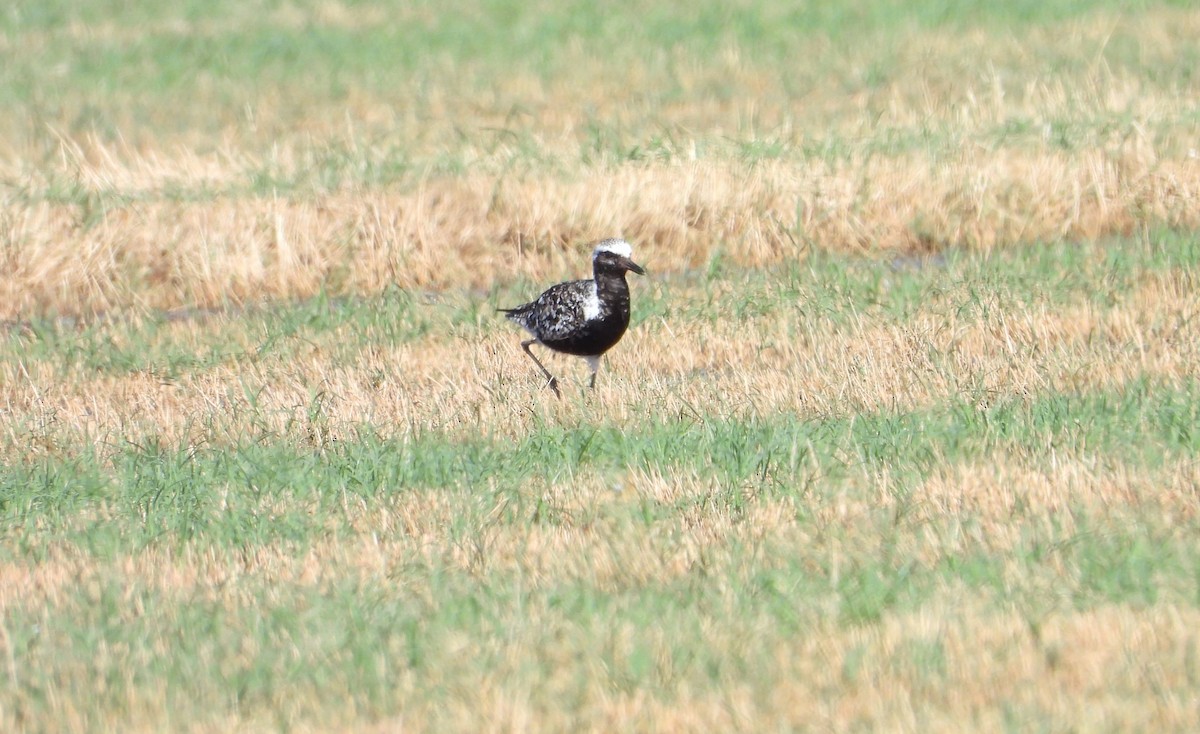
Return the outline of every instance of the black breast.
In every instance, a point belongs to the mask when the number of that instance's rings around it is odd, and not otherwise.
[[[576,323],[574,328],[566,332],[543,336],[541,342],[546,346],[557,351],[580,356],[595,356],[603,354],[619,341],[627,329],[630,321],[630,294],[624,275],[612,275],[597,273],[596,288],[599,304],[599,312],[595,317],[584,319]]]

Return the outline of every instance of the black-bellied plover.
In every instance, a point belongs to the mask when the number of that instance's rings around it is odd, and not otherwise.
[[[645,270],[631,260],[632,250],[630,243],[617,237],[597,242],[593,252],[593,279],[561,283],[550,287],[534,301],[509,309],[499,309],[507,314],[507,318],[524,327],[534,337],[521,343],[523,349],[542,371],[557,396],[561,397],[556,379],[530,350],[530,345],[537,343],[559,352],[582,357],[587,360],[591,371],[589,387],[593,388],[602,355],[619,341],[627,329],[630,318],[630,294],[625,275],[629,270],[642,275]]]

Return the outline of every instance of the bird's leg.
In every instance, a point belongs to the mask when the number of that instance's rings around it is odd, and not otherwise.
[[[544,374],[548,381],[548,385],[554,392],[557,397],[561,398],[561,394],[559,390],[556,378],[550,373],[530,349],[530,345],[537,341],[532,339],[521,342],[521,346],[529,357],[534,361]]]
[[[600,364],[600,359],[599,355],[594,357],[586,357],[591,371],[591,375],[589,383],[589,388],[594,390],[596,377]]]

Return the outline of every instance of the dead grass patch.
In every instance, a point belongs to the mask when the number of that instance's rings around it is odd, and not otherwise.
[[[628,166],[612,171],[588,171],[570,179],[505,179],[480,174],[423,182],[412,192],[355,191],[302,199],[250,198],[191,202],[157,201],[112,205],[7,204],[4,218],[8,276],[0,287],[0,318],[21,319],[44,313],[87,313],[134,308],[160,309],[310,296],[323,287],[338,292],[371,293],[393,284],[412,289],[460,287],[480,290],[521,275],[537,281],[578,272],[586,263],[581,243],[619,233],[634,242],[640,257],[657,273],[690,268],[705,262],[718,249],[733,266],[758,267],[801,257],[807,248],[874,253],[935,250],[950,246],[984,250],[1043,240],[1078,239],[1129,233],[1154,224],[1200,228],[1195,208],[1187,204],[1200,197],[1200,161],[1136,161],[1125,165],[1103,151],[1081,154],[982,152],[954,163],[909,156],[882,159],[870,157],[844,164],[762,162],[751,166],[706,161]],[[97,221],[85,223],[93,208],[102,208]]]
[[[355,425],[370,424],[385,435],[403,437],[424,431],[519,438],[541,421],[569,422],[583,416],[632,426],[653,415],[680,413],[731,417],[788,413],[818,417],[884,409],[911,410],[966,396],[984,406],[1002,397],[1110,389],[1143,375],[1176,384],[1200,378],[1200,338],[1187,272],[1172,271],[1146,277],[1132,294],[1107,308],[1094,305],[994,304],[987,319],[941,312],[936,303],[902,324],[881,324],[864,315],[844,325],[805,322],[783,308],[737,323],[675,317],[648,322],[631,332],[606,360],[595,392],[558,401],[541,388],[538,376],[517,346],[518,332],[479,337],[436,335],[387,347],[370,347],[347,361],[316,343],[284,358],[238,359],[174,378],[146,372],[99,376],[87,370],[64,371],[52,362],[9,363],[0,376],[0,403],[9,416],[4,441],[19,454],[53,452],[84,439],[99,447],[154,436],[170,445],[225,443],[260,434],[287,436],[319,447],[354,437]],[[583,385],[585,371],[578,360],[552,356],[548,364],[568,384]],[[204,324],[178,324],[173,337],[203,341]]]
[[[1193,610],[1165,604],[1140,610],[1114,605],[1076,614],[1052,614],[1032,625],[1018,615],[984,613],[966,596],[952,591],[914,614],[894,616],[877,626],[830,633],[824,639],[808,638],[807,649],[780,648],[778,663],[784,671],[771,691],[766,711],[798,724],[820,721],[838,730],[885,725],[930,731],[959,731],[966,720],[983,729],[1003,728],[1006,714],[1014,710],[1092,728],[1185,730],[1196,720],[1196,701],[1180,699],[1179,692],[1189,689],[1187,660],[1197,652],[1188,625],[1200,619]],[[1150,674],[1156,682],[1155,693],[1148,694],[1143,676]],[[1153,695],[1155,706],[1146,706],[1145,695]]]

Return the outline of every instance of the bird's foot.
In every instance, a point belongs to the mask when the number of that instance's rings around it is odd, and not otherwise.
[[[553,391],[557,397],[561,399],[562,396],[559,388],[557,379],[555,377],[551,377],[547,384]]]

